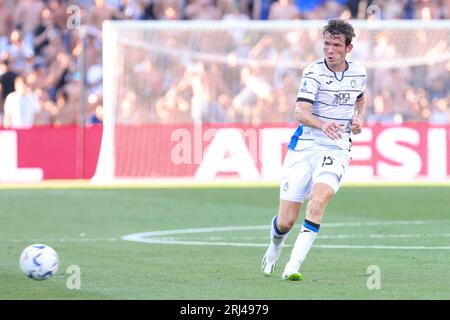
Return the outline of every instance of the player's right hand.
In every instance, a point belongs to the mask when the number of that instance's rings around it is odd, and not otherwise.
[[[342,138],[344,128],[344,124],[333,121],[329,121],[331,122],[327,122],[323,123],[322,128],[322,132],[323,132],[329,137],[334,140],[338,140]]]

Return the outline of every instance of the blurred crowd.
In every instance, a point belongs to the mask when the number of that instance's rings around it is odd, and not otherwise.
[[[450,18],[450,0],[200,0],[0,0],[0,120],[4,127],[29,127],[35,125],[68,125],[82,122],[87,125],[102,123],[103,115],[101,24],[106,20],[274,20],[346,18],[351,19],[412,19],[433,20]],[[201,121],[229,122],[240,121],[258,124],[267,121],[293,121],[293,111],[301,70],[288,69],[270,78],[264,76],[263,68],[249,66],[227,69],[231,65],[195,63],[184,69],[173,63],[172,79],[167,80],[167,65],[157,66],[148,61],[142,67],[146,70],[142,84],[149,84],[137,92],[139,88],[130,88],[120,95],[118,119],[123,123],[157,122],[162,123]],[[370,74],[369,110],[367,121],[389,123],[407,121],[427,121],[435,123],[449,123],[450,85],[450,61],[433,65],[377,70]],[[248,50],[248,57],[255,59],[272,54],[275,46],[264,37]],[[152,98],[151,106],[139,107],[146,104],[145,93],[151,89],[162,94]],[[80,36],[79,25],[88,26],[86,39]],[[86,72],[80,72],[82,55]],[[82,104],[83,95],[86,102]]]

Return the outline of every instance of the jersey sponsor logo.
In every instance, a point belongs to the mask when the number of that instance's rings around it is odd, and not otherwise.
[[[350,93],[335,93],[334,95],[334,99],[332,103],[334,105],[347,104],[350,99]]]

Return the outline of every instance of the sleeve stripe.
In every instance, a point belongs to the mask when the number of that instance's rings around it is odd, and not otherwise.
[[[321,83],[317,80],[314,78],[306,76],[301,77],[304,79],[305,78],[311,79],[315,81],[320,85]]]
[[[314,104],[314,101],[306,98],[298,97],[297,98],[296,102],[307,102],[311,104]]]
[[[315,94],[315,93],[307,91],[300,91],[300,93],[306,94],[310,94],[314,96]]]

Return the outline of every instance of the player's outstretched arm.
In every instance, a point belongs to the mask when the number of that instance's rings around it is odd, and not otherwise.
[[[329,137],[334,140],[341,139],[343,132],[344,126],[342,123],[338,123],[334,121],[326,122],[321,120],[315,116],[311,112],[312,104],[304,101],[299,101],[296,105],[296,120],[303,124],[305,126],[316,128],[320,129]]]

